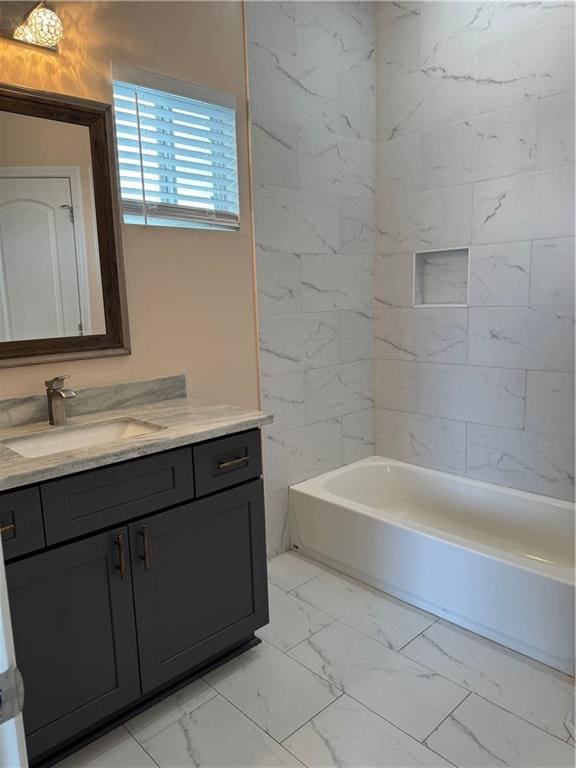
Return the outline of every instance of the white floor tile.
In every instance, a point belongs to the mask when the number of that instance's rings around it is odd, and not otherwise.
[[[271,584],[269,584],[269,601],[270,623],[258,631],[257,635],[282,651],[286,651],[333,622],[333,618]]]
[[[403,654],[489,700],[537,725],[562,739],[569,737],[565,721],[574,704],[573,680],[547,667],[482,638],[449,625],[439,622],[418,637],[402,650]]]
[[[296,596],[392,649],[397,649],[401,647],[429,626],[435,621],[435,617],[391,598],[378,591],[345,577],[329,573],[325,573],[293,590]]]
[[[220,693],[277,740],[282,740],[334,700],[341,693],[328,683],[267,643],[263,643],[207,675],[206,680]]]
[[[427,739],[426,744],[461,768],[486,768],[490,766],[509,766],[515,768],[544,768],[568,767],[574,765],[574,751],[571,746],[485,700],[473,694]]]
[[[324,567],[291,552],[286,552],[272,559],[268,563],[268,572],[269,580],[276,586],[286,591],[289,591],[318,575],[324,571]]]
[[[284,743],[287,748],[308,766],[315,768],[333,767],[344,768],[414,768],[419,765],[430,768],[450,765],[444,759],[437,755],[349,697],[344,695],[287,739]]]
[[[300,762],[222,697],[217,696],[184,716],[144,744],[146,749],[161,768],[184,768],[201,766],[205,768],[278,768],[300,766]]]
[[[122,727],[104,736],[58,764],[56,768],[156,768],[156,764],[144,750],[126,730]]]
[[[340,623],[336,622],[299,645],[290,652],[291,656],[410,735],[420,740],[428,736],[453,709],[468,695],[468,691],[424,667],[383,646],[379,643]]]
[[[217,692],[202,680],[198,680],[178,691],[149,709],[136,716],[125,724],[128,731],[141,742],[150,738],[176,721],[185,714],[190,712],[210,699],[217,696]]]

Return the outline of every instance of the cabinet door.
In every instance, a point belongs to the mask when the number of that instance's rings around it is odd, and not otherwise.
[[[210,658],[247,638],[268,619],[263,492],[261,479],[240,487],[154,515],[130,526],[131,534],[135,604],[143,691],[147,692],[199,665]]]
[[[140,695],[127,527],[123,527],[6,566],[9,597],[18,666],[23,676],[25,689],[24,720],[30,757],[34,758],[92,725]],[[119,567],[124,553],[124,568]]]

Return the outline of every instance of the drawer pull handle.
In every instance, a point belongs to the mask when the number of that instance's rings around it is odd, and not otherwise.
[[[0,534],[8,533],[8,532],[16,530],[15,529],[15,525],[16,524],[12,523],[0,527]]]
[[[228,461],[220,462],[217,466],[218,470],[223,470],[235,468],[247,465],[250,460],[250,456],[243,456],[245,457],[236,458]]]
[[[124,546],[124,538],[123,534],[118,534],[115,540],[115,542],[118,552],[118,564],[116,567],[120,572],[120,576],[122,581],[124,581],[126,573],[126,568]]]
[[[143,542],[143,553],[140,557],[144,562],[145,570],[150,570],[151,565],[150,548],[149,534],[149,530],[148,526],[143,526],[139,533],[142,538]]]

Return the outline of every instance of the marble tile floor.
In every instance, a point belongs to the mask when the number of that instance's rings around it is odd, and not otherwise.
[[[539,768],[574,765],[574,745],[568,728],[574,701],[574,681],[567,676],[398,601],[290,551],[269,561],[271,623],[258,633],[263,643],[205,676],[59,764],[58,768],[185,768],[196,765],[211,768],[272,768],[288,766],[367,768],[429,766],[480,768],[487,766],[517,766]]]

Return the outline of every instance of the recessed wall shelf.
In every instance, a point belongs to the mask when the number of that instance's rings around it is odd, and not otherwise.
[[[413,306],[442,306],[446,305],[466,306],[468,302],[469,248],[450,249],[418,252],[414,252],[413,279]]]

